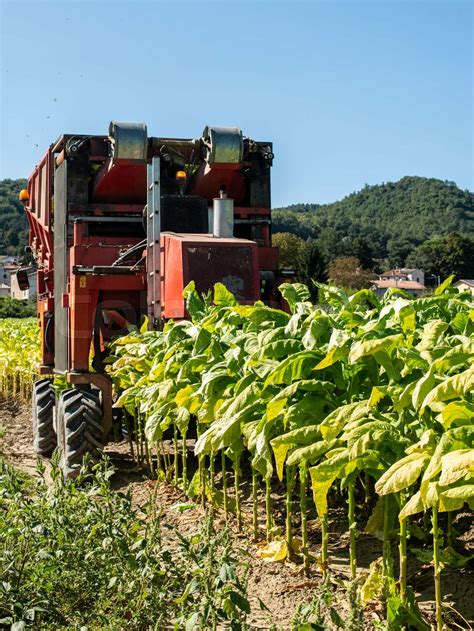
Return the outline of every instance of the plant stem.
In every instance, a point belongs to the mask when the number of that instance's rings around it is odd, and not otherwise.
[[[258,485],[257,472],[252,466],[252,506],[253,516],[252,514],[253,530],[254,540],[257,541],[258,539]]]
[[[307,483],[308,471],[306,462],[303,462],[300,467],[300,503],[301,523],[302,545],[302,549],[304,570],[307,575],[309,568],[308,538],[307,519]]]
[[[271,494],[271,479],[266,477],[265,484],[265,495],[266,517],[266,529],[267,541],[271,541],[272,521],[272,517]]]
[[[178,429],[176,425],[174,427],[173,439],[174,459],[174,483],[177,488],[179,482],[178,469]]]
[[[327,512],[321,517],[322,535],[321,560],[321,563],[323,571],[323,577],[325,580],[328,576],[328,525]]]
[[[399,572],[400,594],[401,601],[404,605],[406,602],[407,568],[407,519],[400,520],[399,537],[399,553],[400,561]]]
[[[240,490],[240,457],[235,455],[234,460],[234,478],[235,496],[236,514],[237,518],[238,530],[241,531],[242,527],[242,515],[241,511]]]
[[[225,517],[226,523],[228,518],[228,505],[227,482],[226,458],[224,450],[223,449],[221,452],[221,466],[222,470],[223,492],[223,499],[224,505]]]
[[[352,480],[348,486],[348,515],[349,527],[350,549],[350,568],[352,581],[356,578],[357,569],[356,552],[356,532],[355,509],[354,487],[354,483]]]
[[[365,471],[364,476],[364,484],[365,502],[366,504],[370,501],[371,497],[371,487],[370,489],[371,481],[370,476]]]
[[[159,444],[157,441],[154,445],[155,451],[156,461],[156,465],[157,477],[160,478],[162,474],[161,467],[161,461],[159,449]]]
[[[187,430],[185,429],[182,433],[182,475],[183,489],[186,495],[187,493],[188,480],[187,477],[187,441],[186,443]]]
[[[207,479],[205,461],[206,456],[203,453],[199,458],[199,472],[200,476],[201,498],[201,504],[204,509],[206,502],[206,493]]]
[[[389,520],[390,499],[390,495],[385,495],[384,498],[383,530],[383,576],[386,578],[393,576],[393,571],[391,553],[391,548],[389,535],[390,533],[390,518]]]
[[[437,631],[442,631],[443,626],[441,596],[441,572],[439,550],[438,510],[436,506],[432,508],[432,523],[433,545],[434,578],[435,588],[436,615]]]
[[[286,540],[288,549],[288,553],[291,557],[292,549],[292,497],[294,485],[295,477],[294,467],[288,466],[286,468]]]
[[[214,505],[215,491],[215,457],[213,452],[211,452],[210,457],[210,468],[209,466],[210,474],[210,489],[211,503],[211,507],[215,506]]]
[[[171,468],[169,452],[168,451],[165,447],[163,442],[164,456],[165,464],[166,476],[166,480],[169,481],[170,472]]]
[[[150,475],[152,478],[155,477],[155,472],[152,454],[152,451],[147,440],[145,440],[145,449],[149,468],[150,472]]]

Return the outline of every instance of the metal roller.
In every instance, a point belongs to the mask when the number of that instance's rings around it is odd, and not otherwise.
[[[241,164],[243,156],[243,138],[242,131],[238,128],[211,127],[207,126],[204,130],[202,139],[206,147],[206,154],[205,159],[210,164],[216,163],[227,164]]]
[[[109,135],[111,142],[113,160],[131,160],[139,162],[145,162],[147,158],[147,150],[148,146],[147,129],[146,125],[142,123],[136,123],[118,122],[112,121],[109,126]]]

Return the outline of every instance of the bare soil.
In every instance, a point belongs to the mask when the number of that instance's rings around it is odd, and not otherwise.
[[[249,564],[248,594],[251,605],[250,625],[254,629],[290,629],[293,616],[301,603],[309,602],[322,581],[322,574],[316,563],[308,576],[304,575],[301,564],[288,561],[275,563],[263,560],[257,556],[258,545],[252,541],[249,520],[245,521],[243,534],[237,531],[235,520],[231,517],[228,524],[237,549],[242,550],[244,562]],[[138,509],[148,502],[153,492],[162,515],[162,522],[176,527],[183,535],[195,532],[204,514],[203,508],[191,502],[172,485],[152,480],[133,462],[127,442],[108,444],[106,451],[117,470],[113,480],[114,487],[123,491],[129,491]],[[6,400],[0,397],[0,431],[4,434],[0,444],[0,451],[12,465],[35,476],[37,459],[32,447],[31,416],[29,406]],[[459,569],[444,568],[442,576],[445,614],[452,629],[474,629],[474,568]],[[347,616],[349,608],[345,584],[349,578],[347,526],[345,522],[345,506],[333,510],[333,518],[329,521],[331,573],[336,589],[333,605],[343,617]],[[434,602],[432,568],[430,564],[421,564],[413,560],[409,563],[409,583],[414,586],[418,602],[427,619],[433,622]],[[357,541],[358,571],[362,573],[367,571],[371,562],[381,556],[381,541],[362,534]],[[458,551],[469,554],[474,553],[474,526],[471,513],[457,515],[455,526],[459,532],[456,544]],[[375,604],[366,609],[366,629],[373,629],[382,618],[382,607]],[[311,552],[316,558],[319,552],[320,536],[319,526],[316,519],[310,521]],[[222,511],[216,511],[216,529],[225,527],[225,519]],[[178,510],[181,503],[192,504],[185,511]],[[276,505],[280,504],[277,490],[273,499]],[[277,522],[282,523],[282,516],[277,512]],[[264,515],[259,517],[263,525]]]

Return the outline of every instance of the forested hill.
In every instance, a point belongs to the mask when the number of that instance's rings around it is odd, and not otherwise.
[[[25,188],[27,183],[25,179],[20,179],[14,180],[8,179],[0,180],[0,255],[5,254],[9,254],[22,255],[24,248],[28,243],[28,226],[23,207],[18,198],[19,193],[21,189]]]
[[[278,208],[273,211],[273,232],[291,232],[304,238],[313,237],[318,240],[319,249],[330,259],[339,252],[342,244],[355,244],[357,252],[364,249],[370,257],[404,260],[414,247],[436,236],[443,236],[453,232],[474,236],[474,193],[460,189],[452,182],[413,176],[403,178],[397,182],[365,187],[360,191],[332,204],[297,204],[284,208]],[[0,254],[21,254],[28,240],[28,229],[22,206],[18,199],[18,192],[26,186],[26,180],[0,179]]]
[[[364,238],[374,257],[383,258],[395,250],[409,250],[434,236],[443,236],[454,232],[472,236],[474,232],[474,193],[460,189],[452,182],[414,176],[407,176],[394,183],[390,182],[373,186],[366,185],[361,191],[352,194],[337,202],[325,205],[309,204],[298,204],[273,210],[273,232],[291,232],[304,238],[313,237],[328,244],[328,248],[342,239]]]

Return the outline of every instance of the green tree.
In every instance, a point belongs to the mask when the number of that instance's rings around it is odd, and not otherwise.
[[[407,265],[414,267],[418,267],[424,270],[428,274],[432,274],[444,278],[453,274],[458,278],[474,278],[474,238],[456,233],[452,233],[445,237],[436,237],[427,241],[416,248],[412,254],[407,258]]]
[[[294,234],[287,232],[284,232],[273,235],[272,242],[273,246],[278,247],[280,255],[280,266],[295,269],[296,271],[300,270],[302,264],[305,241],[300,237]]]
[[[5,318],[20,318],[36,316],[37,312],[36,300],[20,300],[12,298],[8,296],[2,296],[0,299],[0,319]]]
[[[317,240],[312,239],[308,239],[305,243],[302,253],[302,282],[311,286],[311,281],[326,282],[327,280],[327,273],[326,269],[327,265],[327,259],[322,254],[319,248]]]
[[[345,256],[350,256],[358,258],[363,268],[370,269],[374,268],[374,261],[373,259],[374,255],[373,250],[367,238],[359,236],[352,238],[343,239],[343,251]]]
[[[343,235],[331,227],[327,227],[319,231],[317,240],[318,246],[322,254],[328,261],[343,254],[343,248],[342,241]]]
[[[19,191],[27,186],[27,182],[23,179],[14,180],[8,179],[0,180],[0,254],[4,254],[19,255],[23,254],[24,248],[28,243],[28,225],[22,204],[18,198]]]
[[[313,287],[312,281],[326,282],[327,277],[326,270],[327,260],[320,252],[317,241],[311,239],[305,240],[295,235],[288,233],[278,233],[273,236],[273,245],[279,247],[280,251],[280,266],[294,269],[297,277],[298,281],[307,284],[310,288]]]
[[[413,241],[407,239],[395,238],[390,238],[387,243],[387,256],[390,267],[397,268],[405,266],[408,257],[413,251],[416,246]]]
[[[344,256],[336,258],[329,263],[327,270],[329,281],[339,287],[356,290],[369,287],[374,277],[373,273],[362,266],[361,262],[357,257],[349,256]]]

